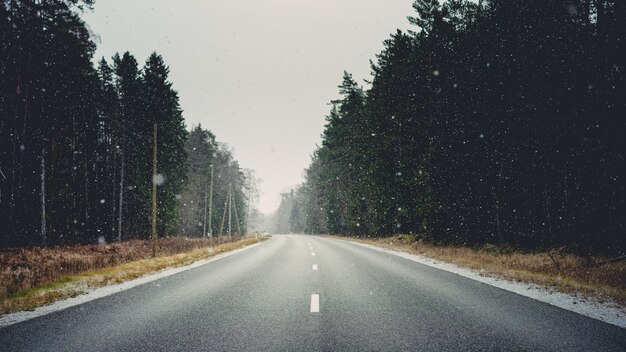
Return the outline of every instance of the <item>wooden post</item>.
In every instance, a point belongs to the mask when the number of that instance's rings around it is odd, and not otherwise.
[[[232,231],[232,226],[231,228],[232,220],[232,184],[229,184],[228,195],[228,232],[229,240],[231,239]]]
[[[209,208],[208,229],[208,236],[211,238],[213,235],[212,229],[213,197],[214,174],[214,168],[212,163],[210,166],[210,183],[209,204]]]
[[[155,257],[156,255],[157,228],[157,174],[157,125],[155,122],[153,130],[153,157],[152,190],[152,237],[151,235],[152,243],[152,256]]]
[[[202,235],[203,237],[207,235],[207,218],[208,198],[209,179],[208,175],[206,180],[205,180],[204,201],[204,209],[203,226],[203,230]]]
[[[237,204],[235,201],[234,211],[236,224],[237,228],[237,232],[239,236],[243,236],[242,232],[241,231],[240,225],[240,221],[238,217],[237,208]],[[232,196],[234,201],[234,193]]]
[[[222,236],[223,234],[224,224],[227,210],[229,199],[230,194],[228,191],[227,195],[223,210],[223,214],[220,227],[219,234],[218,236]]]

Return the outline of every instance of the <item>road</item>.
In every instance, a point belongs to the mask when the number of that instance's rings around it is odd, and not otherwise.
[[[0,351],[11,351],[621,351],[626,351],[626,330],[503,290],[392,255],[342,241],[313,236],[279,235],[259,246],[193,269],[80,305],[0,329]]]

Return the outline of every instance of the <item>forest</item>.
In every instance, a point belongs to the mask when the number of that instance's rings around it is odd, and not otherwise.
[[[491,0],[477,1],[455,0],[414,0],[414,14],[407,18],[416,30],[394,33],[384,43],[384,48],[371,63],[371,78],[362,85],[346,72],[339,86],[339,99],[332,101],[321,142],[314,154],[301,185],[282,195],[282,202],[276,214],[276,232],[332,233],[353,236],[384,236],[404,233],[436,243],[473,246],[493,244],[525,249],[564,247],[577,251],[600,253],[624,253],[626,249],[626,163],[624,159],[626,127],[626,2],[614,0]]]
[[[150,232],[152,183],[157,182],[157,226],[159,236],[197,236],[226,234],[228,224],[224,223],[227,207],[232,211],[231,232],[245,234],[249,197],[252,188],[250,172],[241,168],[227,145],[218,142],[212,132],[197,125],[187,131],[178,95],[169,78],[169,68],[156,51],[141,65],[131,53],[117,54],[110,59],[93,60],[96,46],[80,14],[93,6],[94,0],[0,0],[0,247],[94,243],[148,238]],[[157,125],[158,176],[152,177],[153,128]]]

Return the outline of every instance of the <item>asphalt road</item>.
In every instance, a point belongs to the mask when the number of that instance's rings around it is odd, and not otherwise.
[[[77,306],[0,329],[0,351],[366,351],[626,351],[626,330],[515,294],[395,256],[341,241],[311,236],[281,235],[259,246],[212,263]]]

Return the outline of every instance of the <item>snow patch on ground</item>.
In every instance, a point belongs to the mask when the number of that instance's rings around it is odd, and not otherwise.
[[[345,241],[347,242],[382,252],[395,255],[425,265],[452,273],[499,288],[555,306],[564,309],[626,329],[626,309],[614,303],[601,303],[597,301],[589,299],[584,299],[569,294],[553,291],[538,285],[510,281],[476,270],[466,268],[453,264],[418,255],[383,248],[372,245],[349,241]]]
[[[8,314],[0,317],[0,328],[8,326],[65,309],[120,292],[147,283],[154,281],[191,269],[222,259],[255,247],[263,243],[261,242],[238,249],[222,253],[210,258],[198,261],[188,265],[179,267],[165,269],[133,280],[98,288],[92,289],[85,293],[75,297],[55,302],[49,305],[40,307],[32,311],[25,311]],[[207,250],[212,253],[212,247]]]

